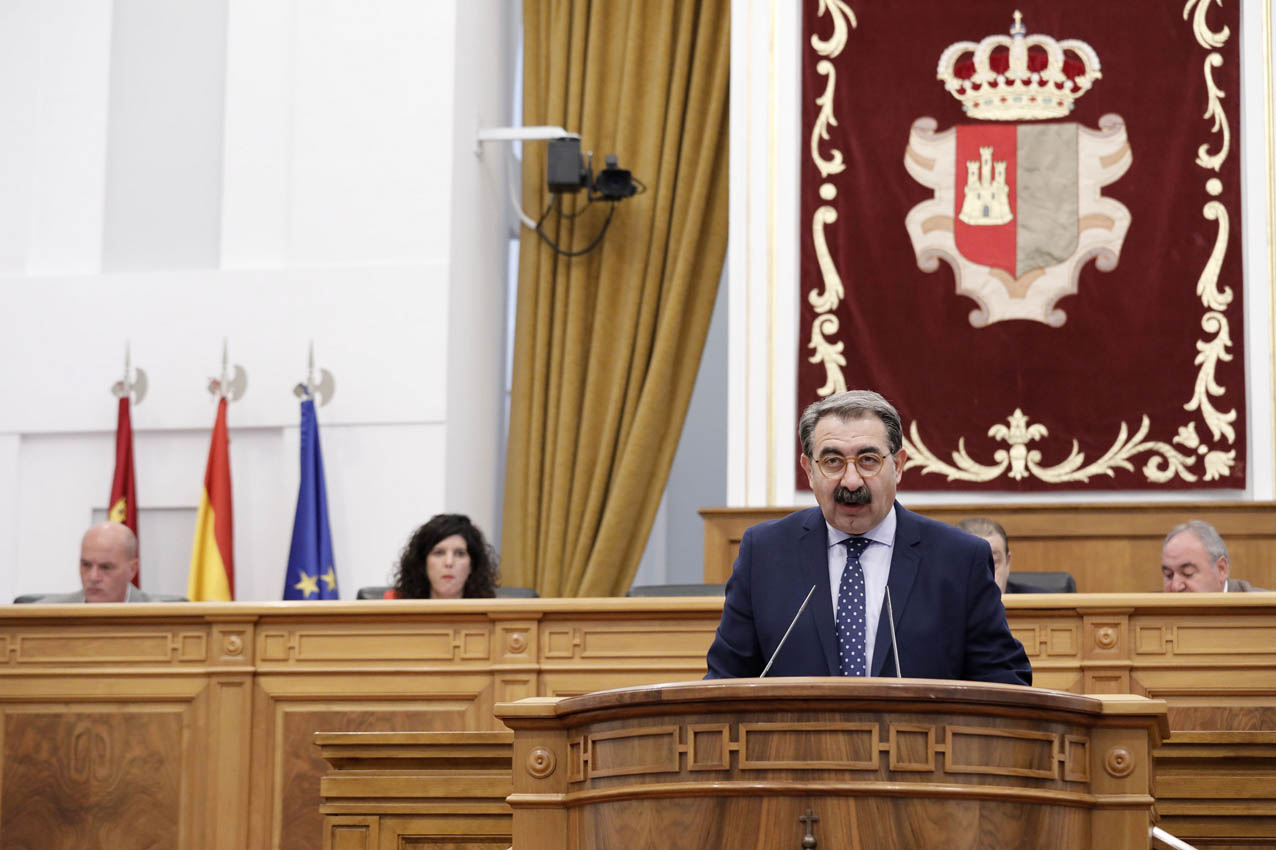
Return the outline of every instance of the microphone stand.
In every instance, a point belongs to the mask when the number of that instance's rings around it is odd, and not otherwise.
[[[798,610],[764,668],[758,678],[765,677],[804,610],[816,589],[816,585],[813,585],[806,596]]]

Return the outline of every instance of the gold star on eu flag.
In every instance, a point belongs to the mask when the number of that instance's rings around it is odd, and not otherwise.
[[[302,572],[300,581],[294,585],[295,589],[302,592],[308,598],[310,594],[318,595],[319,591],[317,582],[319,577],[310,575]]]
[[[336,582],[335,571],[331,565],[330,565],[327,571],[320,576],[327,586],[327,590],[331,591],[335,589]]]

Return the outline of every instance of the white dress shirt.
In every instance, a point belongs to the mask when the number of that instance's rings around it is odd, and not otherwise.
[[[881,523],[861,536],[872,541],[860,556],[860,563],[864,573],[865,593],[866,660],[871,674],[876,634],[884,602],[885,590],[889,575],[897,522],[896,513],[893,506]],[[828,547],[827,554],[832,606],[836,623],[840,583],[847,556],[844,541],[851,536],[828,525],[826,520]]]

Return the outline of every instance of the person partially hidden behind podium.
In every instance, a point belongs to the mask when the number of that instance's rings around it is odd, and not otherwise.
[[[962,520],[956,524],[957,527],[988,542],[991,550],[994,568],[994,580],[1002,594],[1008,592],[1011,568],[1008,538],[1003,527],[994,520],[984,517],[971,517]]]
[[[708,678],[757,677],[772,658],[771,676],[895,676],[897,671],[904,677],[973,680],[1031,685],[1032,673],[1023,646],[1010,634],[987,543],[953,527],[911,513],[894,500],[906,459],[899,415],[891,404],[874,391],[859,390],[840,393],[810,405],[800,418],[801,463],[819,505],[746,529],[727,589],[721,621],[707,656]],[[887,587],[893,607],[895,644],[884,612]],[[794,628],[782,648],[775,652],[791,622]],[[806,609],[796,616],[813,587]]]
[[[118,522],[104,522],[91,527],[82,537],[80,561],[81,590],[73,593],[44,595],[35,601],[39,603],[70,603],[151,602],[156,600],[131,584],[138,570],[138,546],[136,537],[128,527]]]
[[[480,531],[467,516],[459,514],[437,514],[415,531],[402,553],[394,585],[386,594],[386,598],[420,599],[491,598],[496,595],[497,577],[497,556]]]
[[[1172,528],[1165,538],[1162,551],[1163,592],[1256,592],[1263,591],[1242,580],[1229,578],[1230,561],[1227,548],[1221,536],[1212,525],[1201,520],[1192,520]]]

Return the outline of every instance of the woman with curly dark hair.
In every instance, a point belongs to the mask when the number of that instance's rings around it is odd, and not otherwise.
[[[491,598],[495,596],[498,577],[497,556],[480,531],[467,516],[458,514],[438,514],[415,531],[402,553],[393,589],[385,594],[390,598],[418,599],[431,598]]]

